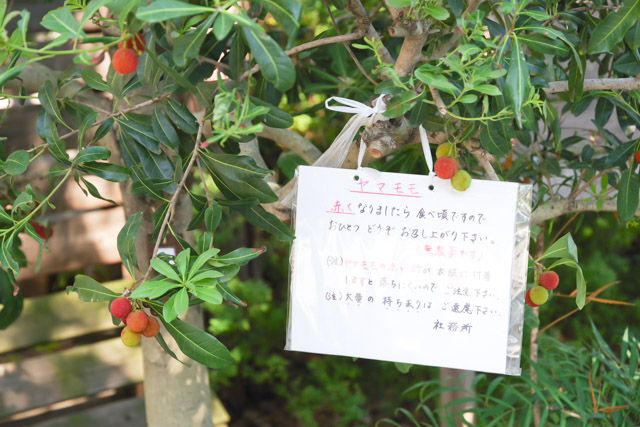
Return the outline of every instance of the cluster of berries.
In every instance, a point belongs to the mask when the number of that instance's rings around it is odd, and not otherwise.
[[[437,159],[434,166],[434,170],[437,176],[442,179],[450,179],[453,188],[459,191],[465,191],[471,185],[471,176],[466,170],[459,169],[455,154],[456,150],[456,145],[447,142],[439,145],[436,151],[436,155]]]
[[[138,56],[144,52],[146,45],[143,35],[140,33],[136,33],[133,37],[128,39],[124,42],[118,44],[118,49],[112,57],[112,64],[115,71],[120,74],[128,74],[135,71],[138,65]]]
[[[133,310],[131,303],[126,297],[120,297],[113,300],[110,306],[110,311],[113,317],[120,319],[126,325],[121,332],[121,337],[122,341],[126,346],[131,347],[137,346],[141,341],[141,335],[150,338],[158,334],[160,328],[159,323],[154,317],[149,317],[143,310]]]
[[[528,305],[532,307],[537,307],[547,302],[549,295],[549,291],[553,290],[559,285],[559,277],[557,273],[553,271],[544,272],[540,277],[540,284],[528,289],[525,295],[525,300]]]

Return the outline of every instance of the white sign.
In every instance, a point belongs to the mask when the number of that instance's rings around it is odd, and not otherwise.
[[[453,190],[449,181],[417,175],[383,173],[369,169],[350,170],[313,167],[299,167],[287,349],[292,350],[507,374],[507,359],[512,299],[512,274],[518,193],[518,184],[475,180],[466,192]]]

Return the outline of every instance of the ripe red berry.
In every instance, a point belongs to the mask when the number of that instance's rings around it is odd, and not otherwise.
[[[132,49],[128,48],[121,48],[116,51],[112,58],[113,67],[116,72],[120,74],[127,74],[131,73],[135,71],[138,65],[138,56],[136,52]]]
[[[131,331],[136,332],[142,332],[147,326],[148,322],[148,318],[147,314],[143,311],[132,311],[126,318],[126,322],[127,326]]]
[[[118,297],[111,302],[110,311],[113,317],[120,319],[124,319],[128,316],[131,311],[132,307],[128,299],[124,297]]]
[[[542,274],[540,278],[540,286],[541,286],[548,290],[553,290],[558,286],[559,282],[559,277],[557,273],[553,271],[549,271]]]
[[[140,344],[141,338],[141,334],[130,330],[126,325],[121,332],[121,339],[124,345],[130,347],[134,347]]]
[[[30,221],[29,224],[32,225],[36,233],[41,239],[45,240],[53,235],[53,229],[50,227],[46,227],[37,222],[33,221]]]
[[[456,160],[450,157],[441,157],[436,160],[434,167],[434,170],[437,176],[442,179],[450,179],[455,175],[458,170],[458,164]]]
[[[526,292],[525,297],[525,301],[527,304],[528,305],[534,308],[540,306],[532,302],[530,295],[531,289],[528,289]]]
[[[640,150],[637,152],[636,153],[635,158],[637,163],[640,163]]]
[[[146,42],[142,33],[137,33],[132,37],[123,42],[118,44],[118,48],[127,48],[132,49],[139,54],[143,53],[146,47]]]
[[[146,327],[142,332],[142,334],[146,337],[151,338],[158,334],[160,329],[159,322],[153,317],[148,317],[148,323]]]

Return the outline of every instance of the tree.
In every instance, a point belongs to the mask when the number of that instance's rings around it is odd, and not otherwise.
[[[71,1],[45,15],[40,24],[60,36],[40,47],[28,35],[29,11],[11,11],[4,0],[0,2],[0,85],[3,99],[16,102],[37,96],[42,106],[36,127],[43,144],[6,154],[1,165],[10,190],[3,202],[0,263],[16,292],[3,294],[2,328],[19,315],[20,298],[16,277],[22,264],[20,238],[32,238],[45,245],[46,235],[37,228],[37,218],[63,183],[72,178],[91,196],[103,197],[83,176],[90,175],[121,183],[128,222],[117,238],[122,261],[137,281],[127,296],[158,315],[185,355],[214,369],[232,361],[227,349],[211,335],[176,318],[198,302],[246,304],[223,285],[247,262],[263,253],[262,249],[240,248],[222,256],[213,245],[214,233],[223,213],[234,212],[283,241],[291,240],[289,209],[280,202],[292,191],[290,165],[314,162],[331,140],[312,141],[290,129],[297,113],[317,114],[320,100],[337,95],[366,102],[383,93],[388,121],[375,123],[363,131],[361,141],[368,146],[364,161],[386,170],[420,173],[425,172],[414,145],[419,141],[417,126],[424,125],[433,146],[450,143],[459,164],[477,178],[534,183],[535,282],[548,261],[542,256],[551,244],[565,245],[567,256],[559,261],[577,269],[577,307],[584,306],[588,293],[569,235],[555,242],[545,229],[560,216],[588,211],[616,211],[621,221],[636,224],[639,190],[636,128],[640,123],[639,92],[640,3],[632,0],[611,3],[450,1],[446,2],[395,0],[362,3],[358,0],[333,0],[304,6],[295,0],[240,2],[157,0],[149,3],[113,0]],[[28,174],[29,163],[45,153],[56,159],[52,191],[41,195],[14,178]],[[562,130],[564,114],[581,115],[595,102],[594,131],[587,135]],[[72,290],[85,300],[116,298],[88,277],[78,277]],[[59,55],[71,55],[77,65],[59,73],[46,68],[41,61]],[[103,51],[113,58],[106,79],[91,68]],[[175,258],[157,253],[165,238],[176,238],[181,249]],[[265,162],[261,142],[274,140],[282,154]],[[355,167],[358,149],[354,142],[342,167]],[[89,21],[99,26],[100,36],[88,36],[82,28]],[[624,136],[609,131],[614,110]],[[589,67],[597,67],[597,79],[585,79]],[[77,145],[78,153],[72,160],[66,150]],[[147,251],[147,236],[155,248]],[[326,120],[342,123],[335,115]]]

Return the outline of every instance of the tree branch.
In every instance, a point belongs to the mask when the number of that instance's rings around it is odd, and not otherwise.
[[[379,43],[378,55],[382,58],[383,62],[392,64],[395,62],[393,58],[382,42],[379,35],[372,24],[368,14],[359,0],[346,0],[346,7],[354,16],[359,29],[363,35],[369,38],[374,39]]]
[[[286,54],[290,56],[306,50],[312,49],[323,45],[339,43],[360,39],[364,36],[361,31],[357,31],[353,33],[339,35],[310,41],[294,47],[285,51]]]
[[[286,129],[281,129],[270,127],[265,125],[262,132],[258,133],[259,137],[267,138],[288,149],[302,158],[309,164],[313,163],[322,155],[321,151],[306,138],[294,131]]]
[[[594,79],[584,79],[584,91],[599,90],[623,90],[627,91],[634,90],[640,90],[640,79],[633,77],[629,78]],[[553,82],[549,82],[549,87],[544,89],[545,93],[550,94],[555,93],[566,92],[569,90],[568,81],[557,81]]]
[[[617,204],[616,200],[605,200],[600,208],[598,205],[598,200],[592,200],[587,201],[581,200],[578,201],[574,200],[564,199],[557,201],[549,202],[542,205],[537,208],[532,212],[531,221],[531,225],[539,225],[546,221],[568,213],[592,211],[593,212],[613,212],[617,211]],[[640,208],[635,212],[635,216],[640,216]]]

